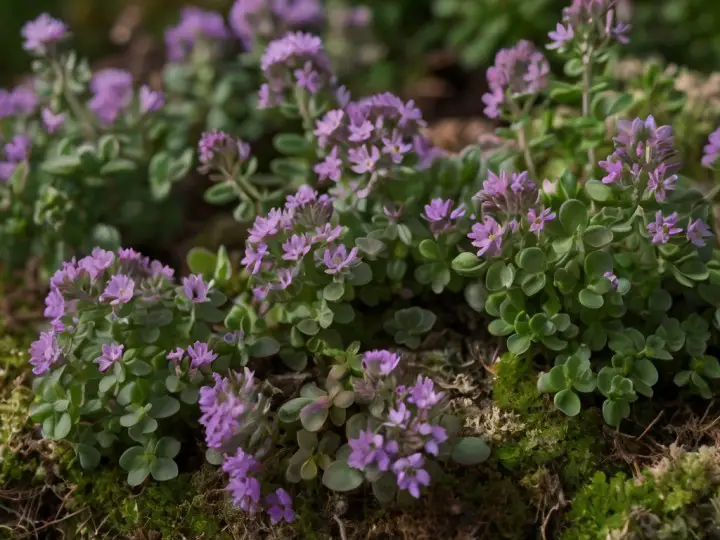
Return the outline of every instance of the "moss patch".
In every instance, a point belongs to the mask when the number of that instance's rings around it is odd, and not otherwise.
[[[609,478],[601,472],[596,473],[591,482],[578,493],[567,516],[567,521],[571,524],[564,532],[561,538],[569,540],[642,539],[665,539],[720,538],[720,451],[715,447],[703,447],[693,452],[685,452],[674,446],[669,457],[662,460],[655,466],[645,470],[641,478],[628,478],[621,473]]]

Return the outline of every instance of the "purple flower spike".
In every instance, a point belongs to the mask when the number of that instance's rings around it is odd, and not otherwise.
[[[217,354],[211,349],[209,347],[207,343],[197,341],[192,345],[187,347],[187,352],[191,362],[191,367],[195,369],[199,368],[205,365],[209,365],[217,358]]]
[[[399,355],[386,350],[372,350],[364,353],[362,361],[363,368],[373,374],[388,375],[394,371],[400,361],[400,357]]]
[[[276,524],[282,521],[289,523],[295,522],[296,515],[293,509],[292,500],[289,494],[282,488],[278,488],[274,493],[267,496],[266,501],[267,506],[269,507],[267,511],[273,524]]]
[[[415,498],[420,498],[420,487],[430,485],[430,476],[428,472],[422,468],[424,464],[424,458],[421,453],[416,453],[404,458],[398,459],[392,468],[396,476],[398,487],[403,490],[407,490]]]
[[[542,230],[544,229],[545,223],[554,220],[556,216],[556,213],[552,212],[551,209],[545,209],[537,215],[536,211],[533,209],[528,210],[528,220],[530,224],[530,231],[536,233],[539,237]]]
[[[61,21],[53,18],[48,13],[44,13],[35,19],[26,23],[22,28],[21,33],[24,40],[23,47],[26,51],[33,52],[39,55],[45,55],[50,47],[52,45],[63,40],[68,34],[67,26]]]
[[[99,371],[105,372],[117,361],[122,357],[124,346],[113,342],[110,344],[103,344],[101,348],[103,354],[95,360],[95,363],[99,364]]]
[[[443,398],[445,394],[442,392],[435,392],[433,380],[419,375],[414,385],[408,388],[410,395],[408,402],[412,403],[419,409],[428,410],[440,402]]]
[[[310,251],[311,246],[307,236],[293,235],[282,245],[283,252],[282,259],[288,261],[297,261],[302,260],[305,255]]]
[[[704,238],[708,238],[713,236],[711,230],[706,223],[704,223],[701,219],[697,219],[689,223],[686,236],[689,242],[698,247],[702,247],[706,245]]]
[[[46,130],[50,134],[54,133],[61,128],[64,123],[64,114],[60,113],[56,114],[52,112],[49,108],[44,108],[41,113],[43,124]]]
[[[503,236],[503,232],[502,228],[492,217],[486,216],[483,223],[475,223],[472,228],[471,232],[468,234],[468,238],[472,240],[472,245],[478,248],[477,256],[481,256],[485,255],[489,257],[497,256],[502,252]]]
[[[111,299],[110,305],[115,305],[124,304],[128,302],[133,298],[135,283],[132,279],[125,275],[121,274],[118,274],[111,277],[104,291],[100,297],[101,302]]]
[[[194,7],[187,7],[182,10],[180,22],[174,27],[167,30],[165,34],[165,42],[169,60],[173,62],[183,61],[189,55],[195,44],[199,41],[211,42],[223,40],[229,37],[229,33],[227,29],[222,15],[218,13],[204,10]]]
[[[188,299],[194,303],[203,303],[209,301],[208,297],[209,287],[203,280],[201,275],[193,274],[183,279],[183,284],[184,292]]]
[[[208,447],[214,449],[220,449],[235,433],[241,427],[246,415],[252,410],[253,404],[257,399],[258,390],[256,387],[253,372],[245,368],[244,373],[230,372],[227,378],[213,372],[214,385],[210,386],[205,386],[200,389],[199,405],[202,415],[199,421],[205,428],[205,439]]]
[[[571,25],[567,23],[567,27],[560,23],[557,23],[555,31],[551,31],[548,35],[553,42],[548,47],[548,49],[560,49],[573,39],[575,34]]]
[[[322,261],[326,268],[325,273],[332,275],[340,274],[347,269],[361,262],[357,256],[358,250],[357,248],[353,248],[348,252],[346,247],[341,244],[335,248],[328,248],[323,252]]]
[[[681,233],[684,229],[675,226],[678,219],[678,214],[675,212],[669,216],[663,217],[662,211],[657,211],[655,222],[648,224],[648,231],[652,236],[652,244],[665,244],[669,241],[671,236]]]
[[[110,125],[114,123],[121,112],[128,107],[133,98],[132,76],[128,71],[112,68],[108,68],[95,73],[89,85],[93,95],[88,104],[89,107],[103,124]]]
[[[42,375],[48,372],[53,365],[60,359],[61,351],[54,332],[42,332],[37,340],[32,343],[30,349],[30,363],[33,367],[32,371],[36,375]]]

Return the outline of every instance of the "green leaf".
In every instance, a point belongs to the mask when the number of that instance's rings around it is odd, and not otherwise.
[[[318,470],[317,466],[313,459],[308,459],[302,466],[300,471],[300,475],[302,479],[308,481],[313,480],[317,476]]]
[[[173,459],[165,457],[159,457],[154,462],[150,470],[153,478],[157,481],[168,481],[178,476],[178,467]]]
[[[594,251],[585,256],[584,266],[585,272],[588,276],[599,277],[603,276],[604,273],[613,271],[613,263],[612,256],[608,253],[604,251]]]
[[[578,298],[581,304],[586,307],[590,309],[600,309],[604,304],[604,300],[602,296],[593,292],[586,288],[580,291]]]
[[[307,398],[301,397],[292,399],[282,405],[278,411],[278,418],[285,423],[291,423],[299,419],[301,410],[306,406],[315,400],[311,398]]]
[[[514,326],[501,319],[497,319],[489,323],[488,330],[492,335],[497,336],[505,336],[511,334],[514,330]]]
[[[65,439],[70,432],[72,428],[72,419],[69,413],[65,412],[60,417],[56,423],[54,427],[53,439],[58,440]]]
[[[323,427],[327,419],[329,412],[327,404],[324,398],[320,398],[320,399],[304,406],[300,411],[299,416],[302,424],[305,429],[310,432],[317,432]]]
[[[250,346],[248,351],[250,355],[255,358],[262,358],[272,356],[278,353],[280,349],[280,344],[273,337],[265,336],[256,341]]]
[[[217,263],[217,258],[216,254],[206,248],[198,247],[194,247],[187,254],[186,260],[191,272],[195,274],[200,274],[207,279],[212,279]]]
[[[180,409],[180,404],[178,400],[170,396],[162,396],[164,397],[156,398],[150,401],[152,407],[150,410],[150,415],[154,418],[158,419],[167,418],[177,413]]]
[[[538,379],[537,387],[540,392],[555,393],[567,388],[568,384],[565,374],[564,366],[560,365],[554,367],[547,373],[541,373]]]
[[[423,258],[433,261],[437,261],[441,259],[441,255],[440,250],[438,244],[434,240],[430,239],[425,239],[420,242],[418,247],[419,251]]]
[[[323,297],[327,300],[333,302],[340,300],[343,296],[345,292],[344,284],[337,282],[332,282],[326,286],[323,290]]]
[[[603,404],[602,410],[603,412],[603,416],[607,424],[613,427],[618,427],[623,419],[629,416],[630,410],[629,404],[623,400],[613,400],[607,399]]]
[[[315,320],[311,319],[305,319],[296,324],[298,330],[304,334],[312,336],[319,332],[319,325]]]
[[[144,463],[139,466],[129,471],[127,479],[127,483],[131,486],[137,486],[143,483],[147,477],[150,473],[150,469],[147,463]]]
[[[513,334],[508,338],[507,343],[508,348],[509,352],[516,356],[520,355],[524,353],[530,348],[531,342],[530,337],[526,336],[522,336],[518,334]]]
[[[568,234],[572,235],[585,227],[588,221],[588,216],[587,209],[584,203],[576,199],[571,199],[564,202],[560,209],[560,221]]]
[[[158,457],[173,459],[179,452],[181,448],[180,442],[176,439],[172,437],[161,437],[158,442],[155,451],[155,455]]]
[[[598,180],[589,180],[585,185],[585,190],[589,197],[593,200],[599,202],[605,202],[609,200],[612,196],[612,188]]]
[[[72,174],[80,168],[81,162],[79,155],[64,155],[51,158],[44,161],[41,166],[42,171],[53,175],[62,176],[67,176]]]
[[[624,112],[631,107],[633,103],[633,99],[632,95],[623,93],[617,96],[603,100],[604,107],[602,107],[602,117],[605,118]]]
[[[95,448],[86,444],[78,444],[80,443],[74,445],[74,449],[83,469],[88,470],[96,468],[100,461],[101,455],[99,451]]]
[[[469,252],[463,252],[456,256],[452,261],[451,266],[454,271],[460,275],[468,277],[478,277],[482,272],[485,263],[474,254]]]
[[[547,259],[544,252],[539,247],[530,247],[521,251],[518,256],[518,264],[522,269],[531,274],[538,274],[544,272],[546,269],[547,263]]]
[[[136,467],[136,464],[144,458],[144,448],[139,446],[133,446],[124,451],[119,460],[119,464],[124,470],[129,471]]]
[[[345,492],[353,490],[360,486],[363,482],[363,474],[359,471],[348,466],[346,462],[339,461],[335,461],[328,466],[325,470],[322,479],[322,483],[328,488],[334,491],[341,492]]]
[[[611,230],[606,227],[598,225],[594,225],[587,228],[583,236],[585,243],[594,248],[601,248],[612,242],[613,238],[613,234]]]
[[[490,448],[484,440],[478,437],[461,437],[454,443],[451,453],[452,459],[459,464],[468,466],[482,463],[487,460],[490,455]]]
[[[511,286],[514,279],[514,272],[511,267],[507,265],[502,261],[495,261],[489,268],[486,277],[486,286],[489,291],[496,291]]]
[[[690,279],[696,281],[705,281],[709,276],[709,271],[706,265],[698,259],[692,259],[682,264],[679,270],[681,273]]]
[[[308,141],[301,135],[293,133],[281,133],[274,136],[273,143],[276,149],[281,153],[288,155],[297,155],[306,152],[310,147]]]
[[[386,247],[384,243],[380,240],[375,238],[369,237],[361,237],[356,239],[356,245],[359,250],[367,254],[372,258],[377,257]]]
[[[543,272],[542,274],[526,275],[523,279],[521,285],[522,290],[525,295],[529,297],[533,296],[543,290],[546,284],[546,276]]]
[[[290,158],[276,158],[271,162],[270,167],[272,173],[278,176],[292,180],[295,179],[304,179],[309,170],[308,165],[305,161],[306,160]]]
[[[117,250],[120,246],[121,240],[119,231],[114,226],[103,224],[97,224],[93,229],[91,235],[94,246],[113,251]]]
[[[556,407],[568,416],[573,417],[578,415],[581,409],[581,403],[579,398],[573,390],[569,389],[564,389],[554,395],[554,403]]]
[[[222,182],[213,185],[206,190],[203,196],[205,202],[215,205],[223,205],[232,202],[238,198],[235,186],[228,182]]]

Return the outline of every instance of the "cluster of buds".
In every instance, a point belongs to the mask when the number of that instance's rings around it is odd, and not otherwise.
[[[563,51],[581,45],[585,50],[589,47],[596,48],[612,40],[625,44],[629,41],[628,34],[630,25],[618,20],[617,0],[573,0],[571,5],[563,9],[562,23],[558,23],[555,31],[550,32],[549,36],[552,41],[548,48]]]
[[[323,8],[319,0],[236,0],[230,11],[229,18],[230,26],[234,33],[244,44],[247,50],[251,49],[255,41],[262,43],[291,31],[305,28],[316,25],[323,20]]]
[[[169,60],[173,62],[180,62],[186,59],[196,45],[201,42],[209,45],[212,50],[216,49],[218,44],[229,38],[230,34],[223,18],[219,13],[204,10],[194,7],[185,7],[181,13],[181,18],[178,25],[167,30],[165,34],[165,41]]]

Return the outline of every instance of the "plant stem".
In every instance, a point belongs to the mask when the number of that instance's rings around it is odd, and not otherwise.
[[[52,62],[54,71],[61,82],[62,94],[72,112],[78,120],[85,123],[84,127],[88,134],[94,138],[97,134],[95,128],[93,119],[80,104],[67,83],[67,79],[65,71],[62,65],[57,60],[53,59]]]
[[[583,78],[582,111],[583,117],[587,118],[590,114],[591,88],[592,78],[592,47],[589,47],[583,60],[584,65]],[[588,148],[588,168],[591,173],[595,165],[595,152],[593,147]]]
[[[527,144],[527,125],[523,124],[521,128],[517,130],[518,138],[518,143],[521,148],[523,153],[526,166],[530,175],[534,180],[538,180],[536,173],[536,171],[529,147],[529,144]]]

